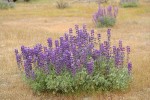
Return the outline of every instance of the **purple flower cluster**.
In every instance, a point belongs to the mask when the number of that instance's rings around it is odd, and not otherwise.
[[[92,74],[94,71],[94,62],[100,58],[102,57],[107,59],[108,62],[110,59],[114,59],[116,67],[117,68],[121,67],[124,65],[125,55],[125,49],[122,45],[122,41],[120,39],[119,43],[119,47],[113,46],[112,48],[110,44],[111,34],[110,29],[108,29],[107,34],[107,40],[103,42],[101,40],[101,34],[97,34],[97,38],[95,38],[96,35],[92,29],[90,33],[87,32],[86,26],[85,24],[81,30],[78,25],[75,25],[76,35],[73,36],[73,32],[71,28],[69,30],[68,35],[66,32],[59,40],[55,40],[53,46],[53,42],[51,38],[48,38],[47,42],[49,47],[45,47],[40,44],[38,44],[32,48],[21,46],[21,54],[18,53],[18,50],[15,50],[16,58],[19,68],[22,66],[24,70],[27,77],[35,78],[35,69],[39,69],[43,71],[44,73],[49,74],[51,73],[51,69],[54,69],[57,75],[61,74],[64,70],[66,70],[70,72],[73,76],[76,75],[76,72],[81,70],[83,67],[87,69],[87,74]],[[127,61],[129,61],[129,55],[130,49],[128,45],[127,50]],[[129,73],[131,70],[131,63],[129,63],[128,65]],[[93,46],[98,45],[99,47],[98,49]]]
[[[99,4],[98,10],[93,16],[93,22],[97,25],[99,21],[102,23],[104,22],[104,18],[107,18],[105,17],[110,18],[114,18],[114,20],[117,16],[118,12],[118,7],[109,6],[107,7],[101,7]]]

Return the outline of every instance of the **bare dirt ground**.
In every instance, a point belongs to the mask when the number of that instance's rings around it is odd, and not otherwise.
[[[122,39],[124,46],[131,45],[131,54],[130,56],[133,63],[133,81],[129,90],[121,93],[107,93],[105,94],[99,93],[88,95],[83,95],[79,96],[71,95],[67,96],[59,95],[54,95],[46,93],[39,95],[34,94],[32,90],[24,83],[18,71],[15,59],[14,50],[16,48],[20,49],[21,45],[29,46],[33,46],[38,43],[46,45],[46,41],[49,36],[55,39],[62,35],[63,33],[68,32],[68,28],[73,28],[75,24],[83,25],[81,24],[87,24],[88,29],[95,29],[96,32],[100,32],[102,34],[102,38],[105,39],[106,33],[107,28],[95,28],[92,22],[91,17],[93,13],[97,9],[93,3],[89,4],[76,4],[69,8],[62,10],[58,10],[54,7],[50,5],[46,4],[38,5],[40,4],[23,4],[21,3],[17,4],[16,8],[7,10],[0,10],[0,100],[150,100],[150,3],[146,1],[142,1],[141,5],[137,8],[120,8],[118,17],[116,25],[111,29],[112,35],[112,44],[117,44],[118,40]]]

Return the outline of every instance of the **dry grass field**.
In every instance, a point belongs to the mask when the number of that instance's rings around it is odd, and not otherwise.
[[[83,25],[81,24],[87,24],[88,29],[95,29],[96,32],[100,32],[102,34],[102,38],[105,39],[106,33],[107,28],[95,28],[92,19],[92,15],[97,9],[97,5],[94,3],[78,3],[72,4],[70,8],[59,10],[52,4],[54,3],[46,2],[43,0],[42,3],[36,2],[38,3],[17,3],[15,8],[6,10],[0,10],[0,100],[150,100],[150,2],[147,0],[140,1],[140,6],[136,8],[119,8],[119,13],[116,25],[111,29],[112,35],[112,44],[117,44],[118,40],[122,39],[124,46],[130,45],[132,50],[130,56],[133,63],[133,81],[129,90],[121,93],[107,93],[105,94],[97,93],[89,95],[80,95],[82,96],[69,95],[65,96],[61,95],[54,95],[46,93],[39,95],[34,94],[32,90],[23,82],[19,73],[15,59],[14,50],[16,48],[20,49],[21,45],[29,46],[33,46],[38,43],[45,45],[47,45],[47,38],[51,36],[54,40],[63,34],[63,33],[68,32],[68,28],[73,28],[75,24]]]

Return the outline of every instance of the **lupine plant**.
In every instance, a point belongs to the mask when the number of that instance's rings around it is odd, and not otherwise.
[[[18,67],[23,73],[27,82],[36,92],[48,90],[47,91],[62,93],[75,92],[82,91],[86,92],[91,91],[107,91],[120,90],[124,90],[128,88],[130,84],[132,72],[132,64],[129,58],[130,51],[130,47],[128,46],[124,48],[121,40],[119,40],[119,46],[111,46],[111,33],[109,28],[107,31],[107,40],[101,42],[101,34],[97,34],[92,30],[88,32],[85,24],[81,30],[78,25],[75,25],[75,31],[76,35],[73,35],[73,31],[71,27],[68,33],[66,33],[61,37],[57,40],[52,40],[52,38],[47,39],[48,46],[43,46],[39,43],[32,48],[21,46],[21,54],[16,48],[15,51],[16,59]]]
[[[116,22],[116,18],[118,13],[118,8],[116,7],[111,6],[105,7],[101,7],[99,4],[98,10],[93,16],[93,21],[97,28],[98,27],[109,27],[114,26]]]
[[[125,8],[130,7],[137,7],[138,5],[138,0],[120,0],[120,2],[121,6]]]

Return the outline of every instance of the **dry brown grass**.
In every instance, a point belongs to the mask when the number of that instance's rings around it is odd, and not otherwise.
[[[148,100],[150,93],[150,7],[150,3],[143,1],[138,8],[125,8],[127,9],[120,8],[117,23],[112,29],[112,44],[116,44],[119,39],[123,40],[125,46],[130,45],[132,50],[131,57],[133,64],[133,82],[130,90],[124,93],[112,93],[102,94],[98,93],[93,95],[89,97],[85,95],[81,96],[80,98],[76,96],[59,96],[61,95],[56,96],[49,94],[45,93],[39,96],[34,94],[30,88],[24,84],[19,74],[16,63],[14,53],[14,48],[20,48],[21,45],[32,46],[38,43],[42,43],[42,44],[46,45],[46,39],[51,36],[54,40],[60,36],[65,32],[67,32],[68,28],[72,27],[76,24],[82,25],[86,23],[89,29],[94,29],[98,32],[101,32],[103,37],[106,38],[106,28],[101,29],[95,28],[92,22],[91,17],[92,13],[96,10],[96,4],[75,4],[70,8],[62,10],[57,9],[51,5],[42,3],[42,5],[36,4],[17,4],[17,7],[15,9],[5,10],[0,10],[0,100],[73,100],[71,99],[78,100],[83,100],[81,99],[90,100],[104,100],[102,99],[109,100]]]

